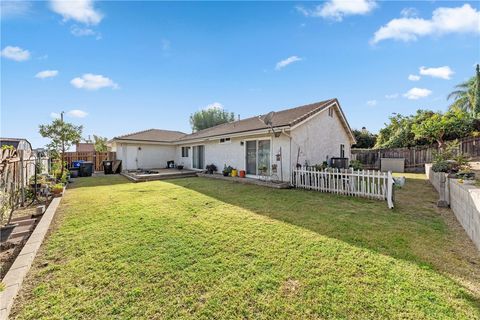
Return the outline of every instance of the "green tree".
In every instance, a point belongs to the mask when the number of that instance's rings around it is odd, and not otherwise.
[[[39,132],[43,138],[50,138],[50,143],[47,144],[47,147],[52,153],[56,158],[60,153],[61,163],[61,176],[63,176],[64,170],[64,152],[74,144],[79,142],[81,139],[83,128],[83,126],[76,126],[70,123],[64,122],[63,119],[54,119],[51,124],[39,125]]]
[[[385,127],[380,130],[374,148],[392,148],[411,147],[417,145],[423,145],[429,143],[424,139],[415,137],[415,135],[412,131],[412,126],[422,122],[432,116],[435,112],[427,110],[418,110],[415,115],[405,116],[399,114],[395,114],[389,118],[390,122],[385,124]]]
[[[217,125],[234,121],[235,117],[233,112],[228,112],[219,107],[215,107],[206,109],[193,113],[190,117],[190,122],[193,132],[197,131],[212,127]]]
[[[95,151],[100,152],[106,152],[107,150],[107,143],[108,139],[106,137],[96,136],[98,135],[93,135],[94,141],[94,145]]]
[[[480,67],[477,63],[476,71],[476,75],[472,77],[468,80],[456,86],[456,90],[452,92],[447,96],[447,100],[454,99],[453,103],[450,105],[450,109],[459,109],[465,111],[471,112],[473,115],[478,117],[480,114]]]
[[[467,136],[472,132],[474,125],[474,120],[470,113],[459,109],[449,111],[443,114],[441,113],[434,113],[432,116],[412,125],[412,131],[415,135],[415,139],[424,139],[430,143],[436,142],[442,150],[446,140],[461,138]]]
[[[362,128],[362,130],[355,129],[354,128],[353,133],[357,142],[356,144],[351,147],[366,149],[373,148],[376,142],[377,136],[364,128]]]

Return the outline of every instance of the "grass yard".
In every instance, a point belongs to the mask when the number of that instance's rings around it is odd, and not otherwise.
[[[326,318],[371,319],[480,319],[480,256],[448,210],[440,210],[435,207],[436,194],[421,175],[409,175],[406,186],[397,192],[396,208],[388,211],[386,202],[346,197],[301,190],[278,190],[202,178],[193,178],[133,184],[119,176],[78,179],[63,199],[57,215],[55,228],[40,252],[17,301],[13,316],[19,319],[180,319],[184,318],[205,319],[322,319]]]

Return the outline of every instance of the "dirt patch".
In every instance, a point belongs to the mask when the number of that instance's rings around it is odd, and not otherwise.
[[[281,287],[281,292],[286,296],[292,296],[296,295],[300,291],[301,285],[299,281],[297,280],[291,279],[289,279],[283,283]]]

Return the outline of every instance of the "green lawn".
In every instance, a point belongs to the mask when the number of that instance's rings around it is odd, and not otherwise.
[[[436,198],[434,191],[419,175],[411,175],[405,188],[397,192],[396,208],[388,211],[386,202],[346,197],[301,190],[278,190],[201,178],[193,178],[133,184],[119,176],[78,179],[63,199],[57,215],[55,229],[49,237],[28,278],[14,309],[14,317],[21,319],[179,319],[183,318],[204,319],[322,319],[327,318],[360,319],[370,318],[385,319],[480,319],[480,256],[447,209],[440,212],[434,205]]]

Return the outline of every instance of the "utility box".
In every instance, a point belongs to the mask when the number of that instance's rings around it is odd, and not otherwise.
[[[404,173],[405,171],[405,158],[381,158],[381,172],[385,172],[389,171],[399,173]]]

